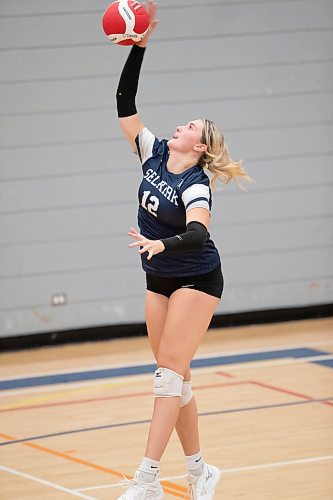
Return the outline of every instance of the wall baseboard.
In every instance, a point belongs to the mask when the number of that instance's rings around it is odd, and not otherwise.
[[[0,351],[12,351],[64,344],[69,343],[103,340],[107,340],[124,337],[134,337],[147,335],[145,323],[138,324],[118,325],[111,325],[94,327],[72,330],[66,330],[49,332],[19,336],[0,338]],[[225,314],[214,316],[209,327],[214,328],[242,326],[257,324],[292,321],[328,317],[333,316],[333,303],[320,305],[294,308],[288,308],[245,312],[229,314]]]

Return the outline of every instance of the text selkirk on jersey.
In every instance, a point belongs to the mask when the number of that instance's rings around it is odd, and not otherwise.
[[[169,150],[166,138],[160,141],[145,127],[135,139],[137,150],[143,167],[143,178],[139,187],[139,193],[138,224],[142,235],[149,239],[155,240],[169,237],[186,232],[186,211],[199,206],[211,211],[212,201],[212,195],[208,177],[201,167],[197,165],[192,167],[180,174],[171,173],[167,169],[167,162],[169,155]],[[187,276],[208,273],[220,264],[219,254],[208,232],[206,241],[202,250],[179,252],[166,251],[153,256],[150,261],[147,260],[148,252],[141,255],[143,269],[148,273],[159,276]]]

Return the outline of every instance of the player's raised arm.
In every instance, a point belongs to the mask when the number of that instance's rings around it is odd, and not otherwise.
[[[135,100],[137,92],[140,73],[141,68],[147,42],[158,22],[155,18],[156,8],[156,3],[150,0],[148,6],[146,6],[150,19],[150,27],[145,37],[138,43],[133,46],[121,74],[116,95],[118,115],[120,125],[127,139],[135,151],[136,149],[135,140],[139,133],[143,130],[144,126],[137,111]]]

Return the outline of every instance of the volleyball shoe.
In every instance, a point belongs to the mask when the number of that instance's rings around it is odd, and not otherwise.
[[[209,500],[214,499],[215,489],[220,479],[221,475],[220,469],[215,466],[207,464],[204,464],[202,474],[199,476],[194,476],[189,473],[187,477],[189,484],[190,499],[194,500]]]
[[[131,480],[125,479],[119,483],[122,486],[126,486],[127,490],[117,499],[119,500],[162,500],[164,497],[164,493],[157,474],[153,482],[148,482],[144,481],[142,472],[136,471],[133,479]]]

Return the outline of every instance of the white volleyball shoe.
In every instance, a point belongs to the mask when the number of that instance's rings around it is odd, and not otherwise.
[[[219,468],[215,466],[211,465],[205,463],[203,467],[203,473],[199,476],[194,476],[189,473],[187,477],[189,484],[190,499],[194,500],[212,500],[214,497],[216,487],[219,481],[221,476],[221,472]]]
[[[164,492],[157,475],[153,482],[148,482],[144,481],[142,472],[136,471],[133,480],[124,479],[119,485],[127,487],[127,490],[116,500],[163,500],[164,496]]]

